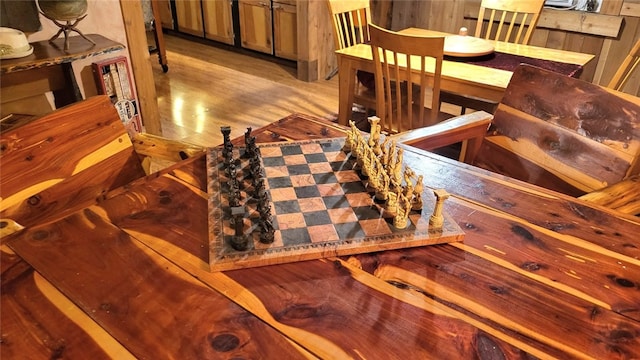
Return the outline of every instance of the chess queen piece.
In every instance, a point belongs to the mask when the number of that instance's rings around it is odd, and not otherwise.
[[[38,0],[38,4],[42,15],[56,24],[61,29],[48,41],[52,42],[56,39],[64,32],[64,51],[69,51],[69,33],[76,32],[86,40],[95,45],[95,42],[85,36],[81,31],[76,28],[77,24],[87,16],[87,0]]]

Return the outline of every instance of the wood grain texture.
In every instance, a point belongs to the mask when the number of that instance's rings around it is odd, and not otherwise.
[[[19,128],[4,132],[0,136],[2,152],[0,158],[2,166],[0,217],[10,218],[22,225],[27,225],[64,215],[84,207],[109,190],[123,185],[144,174],[130,141],[113,106],[107,96],[98,96],[50,114]]]
[[[543,283],[523,278],[517,272],[493,266],[493,262],[471,256],[461,249],[443,245],[427,251],[423,248],[407,249],[395,252],[378,253],[373,259],[370,255],[357,255],[364,262],[363,267],[380,278],[403,288],[420,292],[472,316],[505,333],[512,331],[565,353],[564,357],[612,359],[632,358],[638,355],[639,342],[636,335],[640,324],[623,316],[594,305],[575,296],[550,289]],[[594,338],[591,331],[601,335]],[[567,333],[566,328],[574,329]]]
[[[2,307],[0,319],[2,323],[2,339],[0,350],[4,358],[28,358],[32,359],[77,358],[90,357],[94,359],[107,359],[111,358],[126,359],[134,358],[129,352],[55,288],[27,264],[23,262],[20,266],[14,266],[9,274],[3,272],[0,303]]]
[[[536,184],[541,178],[547,188],[576,195],[612,185],[637,172],[638,162],[640,155],[640,130],[637,117],[640,112],[640,99],[630,98],[596,85],[530,66],[520,66],[514,73],[495,114],[490,131],[476,160],[481,167],[498,170],[503,174]],[[552,174],[558,181],[547,181],[546,174]]]
[[[75,299],[79,306],[137,357],[196,359],[228,356],[245,358],[275,355],[291,358],[305,358],[303,354],[283,337],[244,310],[189,275],[169,261],[140,243],[90,210],[83,210],[58,222],[30,228],[11,241],[12,248],[43,274],[68,297]]]

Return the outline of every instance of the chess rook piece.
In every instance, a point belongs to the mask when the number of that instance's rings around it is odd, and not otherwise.
[[[231,245],[235,250],[242,251],[247,250],[249,246],[249,241],[248,237],[244,235],[244,218],[246,211],[243,206],[235,206],[231,208],[231,224],[234,225],[235,235],[231,239]]]
[[[438,189],[433,191],[436,198],[436,202],[433,213],[429,220],[429,225],[435,229],[442,228],[444,222],[444,218],[442,214],[444,201],[450,196],[444,189]]]

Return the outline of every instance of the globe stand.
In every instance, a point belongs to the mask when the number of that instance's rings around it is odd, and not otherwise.
[[[86,37],[81,31],[76,28],[77,24],[87,16],[86,14],[73,20],[66,20],[66,25],[52,18],[41,12],[41,14],[47,18],[55,23],[60,28],[54,36],[49,39],[49,42],[52,42],[56,39],[63,33],[65,38],[64,45],[64,51],[68,51],[69,47],[69,34],[72,32],[76,32],[86,40],[90,42],[95,45],[94,41]]]

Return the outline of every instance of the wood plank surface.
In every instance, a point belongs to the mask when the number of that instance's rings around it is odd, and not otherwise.
[[[184,243],[200,242],[201,235],[193,225],[206,222],[206,214],[193,207],[180,220],[170,220],[171,226],[162,228],[158,224],[165,216],[147,216],[158,211],[150,198],[137,203],[137,213],[122,217],[116,210],[123,202],[114,197],[100,204],[100,210],[116,224],[205,283],[223,293],[321,358],[369,358],[379,356],[407,357],[432,354],[448,357],[480,351],[469,344],[496,344],[507,353],[519,354],[519,350],[504,342],[447,313],[446,307],[419,299],[408,298],[391,285],[382,285],[383,290],[376,288],[379,284],[359,284],[375,279],[337,260],[304,262],[288,265],[280,265],[223,273],[209,272],[207,259],[202,250]],[[176,188],[172,185],[165,190],[190,204],[197,202],[197,197],[177,196]],[[366,279],[355,279],[354,271]],[[406,346],[408,338],[416,345]],[[352,292],[358,295],[355,299],[347,295]],[[135,190],[141,200],[143,191]],[[345,336],[345,333],[361,334],[358,336]],[[542,353],[555,353],[552,348]],[[538,344],[539,349],[546,346]]]
[[[307,358],[307,354],[258,319],[179,268],[168,260],[145,246],[90,210],[84,209],[58,222],[30,228],[9,241],[10,246],[64,294],[75,302],[129,351],[138,358],[167,358],[196,359],[220,357],[251,358],[278,356],[286,358]]]
[[[538,358],[634,359],[640,357],[640,249],[638,245],[639,219],[509,178],[404,145],[404,162],[424,177],[426,188],[444,188],[452,195],[445,203],[446,210],[466,232],[464,242],[221,272],[210,272],[207,244],[207,200],[204,156],[196,156],[103,194],[92,206],[51,223],[36,225],[4,238],[1,256],[3,334],[31,333],[36,335],[11,343],[13,353],[30,346],[34,358],[58,354],[61,342],[44,343],[66,329],[87,343],[87,352],[97,358],[116,357],[201,359],[206,358],[354,358],[515,359]],[[253,131],[258,138],[280,140],[325,132],[322,120],[310,129],[294,119]],[[122,345],[105,345],[87,324],[98,324],[106,336]],[[55,294],[74,303],[80,314],[68,315]],[[81,347],[71,340],[64,350],[70,353]],[[1,351],[10,348],[3,337]],[[340,135],[341,128],[325,127]]]
[[[112,358],[125,359],[135,358],[102,328],[25,262],[21,261],[9,271],[2,273],[2,279],[0,305],[2,309],[0,316],[2,327],[2,340],[0,348],[3,358],[11,359],[26,358],[32,359],[77,358],[108,359]],[[7,259],[3,250],[3,262]]]
[[[116,111],[107,96],[97,96],[47,115],[26,125],[4,132],[0,136],[2,171],[0,191],[0,218],[10,218],[24,226],[66,215],[90,204],[110,190],[143,176],[144,172],[134,151],[128,136],[123,129]]]

